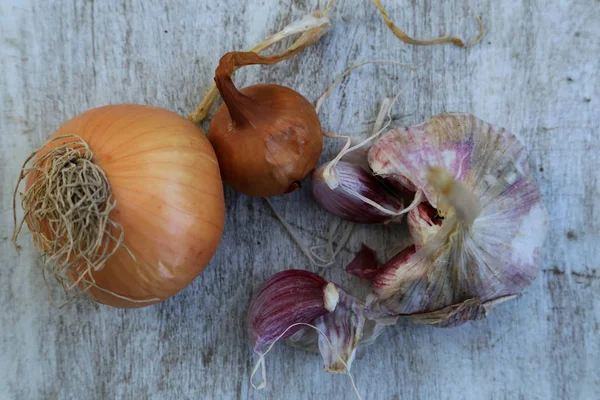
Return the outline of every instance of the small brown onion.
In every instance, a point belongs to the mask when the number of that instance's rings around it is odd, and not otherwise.
[[[312,171],[319,159],[322,148],[322,130],[317,114],[312,104],[301,95],[290,88],[273,84],[261,84],[248,87],[238,91],[232,81],[231,76],[236,67],[255,64],[272,64],[281,60],[278,58],[264,57],[252,52],[232,52],[224,55],[221,59],[215,74],[215,81],[224,102],[217,111],[211,122],[208,136],[216,152],[223,180],[237,191],[253,196],[272,196],[292,192],[300,187],[300,182]]]

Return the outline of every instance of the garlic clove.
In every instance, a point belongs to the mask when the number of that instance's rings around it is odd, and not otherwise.
[[[319,317],[335,310],[339,297],[336,287],[314,273],[303,270],[286,270],[272,276],[264,282],[252,299],[249,310],[248,321],[248,327],[250,338],[254,345],[254,350],[259,354],[263,354],[267,347],[277,341],[286,339],[301,329],[302,325],[294,326],[294,324],[310,323]]]
[[[323,175],[327,164],[321,166],[312,173],[312,189],[314,197],[322,206],[330,212],[342,218],[356,223],[371,224],[394,222],[398,222],[400,218],[398,214],[403,208],[403,200],[395,196],[387,189],[383,183],[360,166],[343,161],[339,161],[332,170],[339,184],[334,190],[329,187]]]
[[[345,268],[347,273],[363,279],[373,279],[379,269],[379,265],[375,251],[363,244],[360,250],[349,264]]]
[[[427,313],[464,303],[470,299],[478,299],[482,304],[519,293],[534,280],[539,269],[539,253],[547,228],[547,212],[541,200],[540,191],[528,168],[526,152],[516,137],[504,129],[495,127],[467,114],[441,114],[420,125],[389,131],[369,149],[369,163],[375,175],[389,178],[398,177],[409,180],[414,187],[421,189],[427,201],[443,218],[440,226],[434,227],[422,207],[413,210],[408,219],[409,228],[416,245],[415,252],[401,260],[390,260],[375,277],[372,293],[367,300],[367,312],[374,316],[409,315]],[[470,302],[455,310],[462,317],[476,318],[483,314]]]
[[[413,260],[417,252],[414,245],[403,250],[392,258],[380,268],[378,273],[373,280],[372,293],[367,296],[366,303],[366,314],[368,319],[380,320],[383,318],[389,318],[403,314],[410,314],[414,312],[418,312],[418,308],[412,309],[403,302],[404,308],[398,306],[402,301],[406,302],[410,301],[412,297],[401,298],[408,290],[413,283],[423,278],[423,272],[418,268],[414,266],[419,264]]]

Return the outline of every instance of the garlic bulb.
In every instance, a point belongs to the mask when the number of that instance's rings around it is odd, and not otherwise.
[[[374,279],[373,290],[367,301],[368,315],[373,318],[407,314],[415,320],[440,326],[455,326],[468,320],[482,318],[489,306],[520,292],[534,280],[539,270],[539,253],[547,228],[547,212],[541,200],[540,191],[528,167],[525,149],[515,136],[504,129],[495,127],[469,114],[441,114],[420,125],[388,131],[369,150],[369,164],[375,175],[393,181],[403,183],[404,187],[421,192],[427,201],[409,212],[408,223],[415,246],[386,263]]]

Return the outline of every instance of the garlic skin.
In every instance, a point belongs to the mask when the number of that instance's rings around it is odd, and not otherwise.
[[[501,297],[494,300],[483,303],[478,299],[472,298],[461,303],[452,305],[432,312],[419,314],[413,314],[411,317],[414,323],[429,324],[438,327],[452,327],[460,325],[471,320],[477,320],[485,318],[488,312],[496,305],[508,300],[513,299],[516,295]]]
[[[326,372],[341,373],[348,372],[356,355],[356,351],[359,345],[372,343],[383,330],[384,325],[365,320],[364,303],[350,295],[344,290],[338,287],[339,301],[334,311],[319,317],[310,323],[319,330],[309,327],[304,327],[289,338],[286,342],[294,347],[315,353],[320,353],[323,359],[323,367]],[[366,322],[370,322],[368,336],[364,336]]]
[[[403,200],[393,195],[380,180],[358,165],[343,161],[339,161],[332,170],[339,184],[334,190],[329,187],[324,177],[325,168],[328,164],[322,165],[312,173],[312,190],[315,200],[331,213],[352,222],[364,224],[376,224],[394,222],[399,222],[402,216],[397,213],[404,208]],[[367,203],[361,196],[379,205],[378,209]],[[381,208],[390,211],[385,212]]]
[[[439,231],[443,220],[438,215],[437,210],[426,203],[422,203],[408,213],[407,221],[409,228],[409,232],[414,244],[418,248],[423,247],[424,243],[429,241]]]
[[[339,302],[335,311],[324,315],[315,320],[315,325],[325,336],[319,335],[318,342],[318,347],[324,362],[324,369],[328,372],[332,372],[339,373],[348,372],[354,359],[357,347],[362,337],[363,330],[365,319],[363,309],[363,304],[353,297],[349,295],[343,290],[339,289]]]
[[[287,329],[298,323],[310,323],[319,317],[335,310],[339,299],[339,294],[336,287],[319,276],[311,272],[303,270],[286,270],[273,275],[263,283],[254,296],[249,307],[248,320],[248,331],[256,353],[263,354],[268,346],[279,340],[285,340],[304,327],[300,325]]]
[[[419,125],[388,131],[369,151],[369,164],[376,175],[408,184],[404,185],[422,191],[427,201],[443,219],[439,226],[422,207],[411,210],[408,219],[409,228],[415,244],[414,252],[388,262],[374,280],[373,291],[366,301],[370,317],[405,315],[438,326],[452,326],[484,316],[485,304],[518,294],[535,279],[539,269],[539,253],[547,229],[548,219],[538,186],[531,174],[527,162],[526,151],[516,137],[504,129],[495,127],[469,114],[441,114]],[[428,321],[426,313],[435,313]]]

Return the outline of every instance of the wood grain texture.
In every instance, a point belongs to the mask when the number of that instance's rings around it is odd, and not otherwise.
[[[184,115],[193,110],[210,84],[219,56],[230,50],[247,48],[291,21],[317,8],[317,0],[227,0],[221,1],[169,0],[78,1],[4,0],[0,3],[0,382],[0,399],[353,399],[347,376],[322,373],[320,357],[280,345],[266,358],[270,385],[263,391],[253,391],[248,381],[253,359],[245,331],[246,309],[252,292],[268,275],[289,267],[307,267],[307,262],[260,199],[249,198],[226,189],[227,217],[223,242],[206,271],[185,290],[162,304],[138,310],[116,310],[81,300],[60,311],[50,306],[29,237],[22,236],[19,256],[12,247],[12,192],[21,162],[66,120],[87,109],[111,103],[141,103],[165,107]],[[361,136],[370,129],[382,97],[403,91],[395,108],[396,124],[413,124],[442,111],[466,111],[517,133],[526,145],[551,216],[551,227],[543,253],[543,266],[537,280],[519,298],[498,308],[488,319],[447,330],[399,322],[352,365],[356,383],[365,399],[594,399],[600,391],[600,213],[598,173],[600,169],[600,88],[599,69],[600,3],[595,0],[480,0],[418,1],[384,2],[396,24],[419,38],[451,33],[470,38],[477,33],[473,13],[481,15],[487,27],[483,42],[467,51],[451,46],[417,47],[404,45],[393,37],[367,0],[339,1],[332,12],[333,30],[309,51],[275,67],[248,67],[235,77],[240,86],[266,81],[288,85],[315,101],[337,75],[351,64],[370,59],[394,59],[419,68],[414,73],[396,66],[365,66],[346,79],[326,103],[320,116],[325,130]],[[272,201],[309,244],[320,244],[331,218],[313,202],[307,185],[300,191]],[[363,241],[381,253],[407,234],[403,229],[388,227],[358,227],[335,266],[323,273],[328,279],[348,284],[342,268]],[[327,140],[324,161],[341,145]]]

